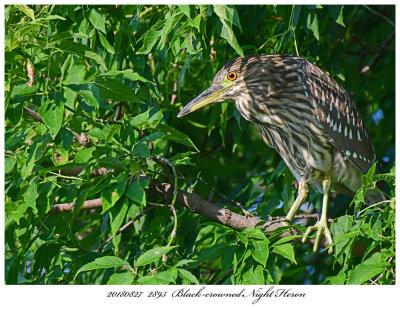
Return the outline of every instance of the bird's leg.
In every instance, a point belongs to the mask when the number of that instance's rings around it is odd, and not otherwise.
[[[326,238],[329,245],[333,243],[330,231],[329,232],[327,221],[327,217],[328,201],[331,183],[330,178],[326,177],[322,184],[323,184],[323,201],[321,217],[319,221],[313,226],[308,227],[302,240],[303,244],[312,231],[316,230],[317,233],[313,249],[314,252],[317,252],[320,240],[323,234]],[[331,254],[333,250],[331,246],[327,253]]]
[[[299,182],[298,195],[291,208],[286,217],[287,220],[291,222],[296,213],[300,207],[305,201],[307,198],[309,190],[308,191],[308,186],[305,181],[301,181]]]

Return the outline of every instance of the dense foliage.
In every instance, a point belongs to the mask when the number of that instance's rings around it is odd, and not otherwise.
[[[134,6],[92,6],[17,5],[5,7],[5,235],[6,283],[11,284],[370,284],[393,284],[395,279],[394,118],[395,95],[394,6],[208,6],[204,5]],[[323,249],[315,255],[309,245],[293,241],[297,236],[281,237],[282,229],[267,237],[257,226],[239,231],[192,212],[176,199],[178,190],[167,200],[149,189],[152,180],[168,183],[214,204],[243,215],[238,204],[263,220],[284,216],[297,195],[294,178],[274,150],[266,147],[254,125],[245,121],[230,101],[216,104],[180,119],[175,117],[183,106],[208,86],[221,66],[230,59],[252,53],[288,53],[300,55],[327,71],[351,93],[364,119],[381,165],[381,175],[374,175],[375,165],[363,179],[363,186],[352,202],[350,197],[332,194],[328,216],[335,220],[330,226],[336,244],[332,256]],[[370,206],[363,205],[364,193],[380,179],[386,182],[389,202]],[[317,213],[321,206],[321,194],[311,191],[309,205],[302,208],[305,213]],[[56,213],[53,204],[75,203],[71,211]],[[88,201],[102,206],[84,210]],[[315,223],[299,221],[299,227]]]

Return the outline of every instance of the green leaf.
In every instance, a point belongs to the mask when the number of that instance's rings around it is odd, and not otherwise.
[[[186,265],[197,261],[195,260],[188,259],[184,259],[182,260],[181,260],[175,264],[175,268],[176,266],[177,268],[182,266],[186,266]]]
[[[266,239],[266,237],[264,233],[259,229],[255,227],[246,227],[240,232],[243,233],[245,235],[250,236],[257,239],[264,240]]]
[[[88,47],[82,44],[66,40],[65,40],[60,43],[59,48],[61,50],[66,54],[75,54],[79,56],[88,58],[93,60],[98,64],[104,68],[106,70],[108,69],[107,68],[103,60],[100,55],[99,55],[94,51]]]
[[[138,142],[135,146],[131,154],[134,156],[138,156],[142,158],[150,158],[152,157],[150,153],[149,146],[144,142]]]
[[[115,51],[113,47],[112,46],[103,35],[99,32],[98,31],[98,35],[101,43],[104,48],[111,54],[115,54]]]
[[[95,79],[96,80],[92,83],[99,88],[99,92],[101,97],[106,100],[111,100],[124,101],[138,103],[144,103],[142,99],[141,99],[128,87],[124,84],[115,79],[105,78],[100,77]]]
[[[86,200],[88,195],[88,191],[87,189],[83,189],[77,196],[75,205],[72,211],[72,214],[70,220],[70,221],[72,225],[74,221],[76,216],[78,215],[82,208]]]
[[[99,11],[95,9],[91,9],[90,13],[89,14],[89,20],[94,27],[104,33],[106,33],[105,27],[106,21],[106,17],[105,15],[100,13]]]
[[[116,206],[111,208],[110,212],[111,232],[114,236],[122,224],[127,212],[129,206],[129,202],[127,198],[122,199],[124,200],[118,202]]]
[[[204,249],[200,252],[199,260],[202,261],[210,261],[220,256],[225,247],[225,245],[223,244],[215,244],[214,246],[208,247]]]
[[[107,283],[107,285],[131,285],[136,276],[132,272],[128,271],[121,273],[115,273],[112,275],[110,277]]]
[[[336,23],[344,27],[346,27],[343,20],[343,5],[330,5],[328,6],[329,10],[329,15],[334,19]]]
[[[265,284],[265,281],[263,273],[263,268],[261,265],[257,265],[250,268],[242,274],[243,280],[240,284],[251,285],[261,285]]]
[[[190,6],[188,5],[176,5],[179,7],[180,11],[184,13],[188,18],[192,18],[190,16]]]
[[[140,114],[137,115],[130,120],[130,124],[135,127],[140,128],[141,126],[142,125],[148,121],[150,116],[150,109],[149,109],[144,112]]]
[[[32,88],[28,86],[28,85],[26,82],[21,84],[16,84],[12,89],[11,93],[11,97],[13,98],[18,95],[21,96],[27,95],[30,94],[37,92],[39,88],[39,84],[37,84],[35,83]]]
[[[38,110],[38,112],[42,118],[44,122],[49,128],[51,136],[55,138],[61,127],[64,114],[64,96],[58,92],[48,97],[43,97],[43,100]]]
[[[280,239],[274,243],[274,246],[284,243],[291,241],[294,239],[298,238],[302,238],[304,236],[302,235],[289,235],[291,236],[284,237]]]
[[[162,246],[164,247],[159,247],[151,249],[143,253],[137,260],[136,265],[137,267],[147,265],[157,260],[162,256],[178,246]]]
[[[174,267],[172,267],[165,271],[155,273],[154,276],[154,277],[157,281],[159,285],[160,284],[166,285],[172,283],[176,283],[177,273],[178,273],[176,268]]]
[[[81,267],[76,274],[75,273],[74,280],[78,275],[78,274],[82,272],[87,271],[98,269],[110,268],[126,266],[130,267],[129,263],[126,261],[121,259],[121,258],[114,256],[106,256],[95,259],[94,261],[87,264]]]
[[[359,285],[384,271],[385,267],[379,267],[375,265],[368,264],[368,265],[361,264],[356,266],[355,269],[350,272],[349,279],[347,283],[347,284],[352,285]]]
[[[17,159],[13,157],[6,157],[4,163],[5,167],[4,172],[6,174],[12,171],[17,161]]]
[[[8,105],[6,112],[6,118],[12,122],[15,126],[18,126],[21,120],[22,120],[23,106],[24,105],[23,98],[19,96],[18,96],[14,98],[14,102],[12,104]]]
[[[144,190],[139,181],[136,181],[132,182],[128,185],[125,193],[127,197],[136,202],[140,205],[145,205],[146,203],[146,195]]]
[[[31,175],[32,171],[33,168],[35,164],[44,154],[47,147],[47,144],[51,141],[51,137],[48,133],[42,137],[35,140],[32,146],[30,147],[27,162],[21,172],[21,176],[22,176],[24,180],[28,175]]]
[[[335,247],[334,255],[339,262],[342,262],[344,253],[346,255],[346,260],[351,256],[352,246],[353,241],[354,241],[356,236],[361,232],[358,227],[352,231],[353,225],[352,218],[349,216],[342,216],[338,218],[337,217],[337,221],[330,225],[330,230],[335,241]]]
[[[74,158],[74,162],[77,163],[86,163],[90,161],[93,155],[93,151],[97,148],[93,147],[88,147],[90,148],[85,148],[78,151],[75,156]]]
[[[109,156],[110,157],[104,157],[98,160],[100,166],[103,166],[107,168],[114,169],[117,171],[123,171],[121,170],[129,171],[127,167],[120,161],[117,159],[113,157]]]
[[[263,240],[254,240],[250,243],[254,246],[251,249],[253,258],[258,262],[265,267],[269,256],[269,241],[270,240],[267,239]]]
[[[158,130],[163,132],[167,134],[164,137],[164,138],[187,146],[192,147],[198,151],[199,152],[198,148],[196,147],[189,137],[185,134],[172,127],[165,124],[159,124],[157,128]]]
[[[174,14],[174,15],[166,19],[166,20],[160,34],[160,41],[158,49],[159,48],[160,49],[164,48],[165,44],[165,43],[167,40],[169,32],[174,28],[180,19],[181,19],[182,15],[181,13],[177,13],[179,14]]]
[[[263,285],[265,284],[264,269],[261,265],[256,265],[253,269],[253,284],[259,285]]]
[[[178,96],[180,96],[180,92],[181,86],[184,80],[186,71],[190,64],[191,60],[193,56],[191,55],[190,54],[189,58],[184,64],[179,74],[178,79]]]
[[[182,279],[190,283],[196,284],[196,285],[200,284],[198,280],[192,273],[185,269],[178,269],[179,275]]]
[[[357,265],[353,270],[349,272],[349,279],[347,284],[352,285],[357,285],[361,284],[383,272],[385,268],[390,266],[390,263],[385,261],[385,254],[381,252],[376,252],[370,257],[361,264]]]
[[[227,26],[226,22],[221,20],[221,25],[219,29],[218,27],[218,34],[223,38],[227,40],[227,41],[236,52],[242,57],[244,57],[244,54],[240,46],[237,41],[236,37],[232,29]]]
[[[66,76],[62,81],[64,85],[75,84],[80,84],[84,82],[85,81],[85,77],[87,73],[87,66],[83,65],[76,64],[68,69],[67,72]],[[67,92],[69,91],[69,95],[72,96],[70,88],[66,87],[65,89],[68,89]],[[76,96],[75,92],[73,95]]]
[[[101,194],[102,206],[103,207],[102,214],[115,205],[115,204],[121,197],[125,190],[126,185],[127,181],[123,181],[115,183],[114,183],[103,190],[102,190]]]
[[[15,7],[29,17],[33,20],[35,20],[34,11],[34,10],[30,8],[26,5],[15,5]]]
[[[237,231],[235,231],[235,233],[236,235],[239,240],[240,241],[245,245],[247,245],[249,242],[249,240],[247,236],[241,232]]]
[[[37,211],[36,204],[36,199],[38,198],[38,194],[37,189],[38,188],[39,176],[38,176],[34,178],[29,182],[29,186],[27,190],[24,194],[23,196],[24,198],[25,204],[32,208],[35,212]]]
[[[311,13],[310,11],[307,17],[307,28],[311,30],[313,33],[314,37],[318,40],[319,40],[319,31],[318,18],[315,12],[313,10]]]
[[[146,82],[154,84],[152,81],[140,75],[139,73],[135,72],[131,69],[127,69],[122,71],[116,70],[112,70],[104,73],[99,76],[107,76],[120,77],[124,79],[128,79],[133,81],[137,81]]]
[[[105,140],[107,137],[110,131],[111,127],[108,125],[102,125],[99,127],[95,127],[91,130],[88,133],[89,137],[91,138],[95,138],[101,140]]]
[[[218,34],[223,38],[227,40],[228,42],[241,57],[244,57],[244,54],[240,46],[237,41],[236,37],[232,29],[233,20],[233,16],[232,11],[229,6],[215,5],[214,6],[214,11],[216,14],[220,19],[221,24],[219,26],[218,30]]]
[[[157,279],[153,276],[143,276],[145,277],[140,277],[137,281],[138,284],[143,285],[158,285],[159,283]]]
[[[51,260],[55,257],[59,255],[60,251],[62,245],[59,243],[51,240],[47,242],[42,244],[36,251],[34,255],[34,259],[35,263],[33,265],[33,272],[39,272],[43,270],[43,268],[48,269],[50,268],[51,264]]]
[[[335,276],[327,277],[326,280],[327,281],[334,285],[343,285],[345,284],[346,276],[345,272],[342,270]]]
[[[162,30],[159,30],[159,28],[164,22],[164,20],[160,20],[153,25],[151,29],[146,32],[139,40],[143,40],[143,45],[137,52],[137,54],[146,54],[150,53],[152,49],[157,42],[160,36],[161,36]]]
[[[214,11],[219,18],[225,20],[229,26],[232,29],[232,25],[236,25],[242,32],[242,30],[239,18],[235,8],[233,5],[213,5],[213,7]]]
[[[83,98],[85,103],[89,106],[93,107],[96,109],[100,108],[99,107],[99,102],[100,98],[98,98],[98,91],[99,93],[97,86],[92,84],[84,84],[80,85],[69,85],[68,88],[70,89],[77,95],[79,94]],[[95,109],[90,109],[93,110]]]
[[[280,244],[282,245],[274,246],[273,247],[273,252],[278,254],[290,260],[296,264],[297,264],[296,259],[295,261],[294,250],[293,245],[289,244]]]

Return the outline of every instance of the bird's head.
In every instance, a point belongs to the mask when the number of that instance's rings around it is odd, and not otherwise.
[[[245,90],[245,84],[244,80],[245,74],[245,66],[243,65],[246,61],[248,57],[243,58],[239,57],[229,62],[222,67],[215,76],[211,86],[195,98],[184,107],[176,117],[181,117],[212,103],[230,100],[234,100],[242,90]]]

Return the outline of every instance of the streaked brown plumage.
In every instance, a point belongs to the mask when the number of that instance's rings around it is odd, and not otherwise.
[[[314,251],[318,248],[320,236],[325,235],[330,243],[332,240],[327,225],[326,213],[329,193],[331,188],[339,192],[350,195],[354,194],[361,186],[361,176],[367,172],[376,159],[374,150],[360,115],[350,96],[340,85],[316,66],[303,58],[289,55],[250,55],[243,58],[237,58],[227,63],[215,76],[211,86],[182,109],[178,116],[182,116],[211,103],[228,100],[235,101],[238,109],[242,116],[249,121],[256,123],[266,144],[277,150],[299,183],[299,191],[298,196],[287,216],[290,221],[307,197],[309,184],[324,194],[323,209],[321,219],[315,226],[308,229],[305,236],[306,238],[312,230],[317,230],[317,239]],[[366,198],[371,202],[381,200],[382,196],[378,191],[370,191]]]

